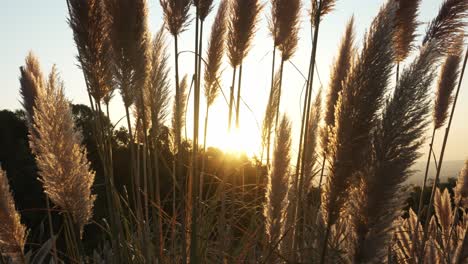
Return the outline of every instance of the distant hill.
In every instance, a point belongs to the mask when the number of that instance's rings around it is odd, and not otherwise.
[[[457,178],[459,173],[462,169],[464,164],[464,160],[451,160],[447,161],[444,161],[442,167],[440,178],[441,181],[445,181],[449,178]],[[412,170],[414,170],[414,174],[408,179],[408,183],[420,185],[423,182],[426,165],[426,161],[419,161],[413,166]],[[436,172],[435,165],[432,159],[431,164],[429,171],[428,179],[434,179]]]

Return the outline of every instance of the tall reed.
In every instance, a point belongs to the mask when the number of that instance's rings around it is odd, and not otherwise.
[[[179,97],[182,97],[179,76],[179,64],[178,58],[179,54],[178,47],[178,37],[186,28],[189,24],[189,11],[191,3],[191,0],[160,0],[160,3],[163,10],[165,23],[166,27],[173,37],[174,41],[175,79],[175,86],[176,90],[175,95],[175,102],[176,102],[174,114],[179,120],[173,122],[179,126],[173,128],[175,131],[175,139],[177,147],[176,158],[176,169],[175,174],[178,178],[184,191],[186,185],[182,179],[182,163],[180,151],[181,147],[181,133],[182,129],[181,125],[182,123],[180,119],[183,115],[184,108],[179,104],[185,100]],[[183,233],[183,248],[187,247],[186,235],[185,231],[186,229],[185,220],[182,223]],[[187,261],[186,251],[183,250],[183,262]],[[183,198],[183,204],[185,204],[185,198]],[[184,214],[183,218],[185,218],[185,212]],[[181,207],[185,209],[185,206]]]
[[[439,10],[438,15],[430,23],[423,39],[423,45],[430,43],[438,54],[440,56],[447,54],[460,38],[459,34],[463,31],[463,29],[466,24],[465,19],[467,15],[468,8],[468,4],[466,1],[454,0],[445,0]],[[431,214],[433,200],[437,183],[439,179],[440,169],[442,165],[445,148],[452,120],[460,87],[465,65],[464,66],[462,72],[461,72],[457,90],[453,104],[448,124],[446,129],[438,163],[435,179],[432,190],[426,218],[428,220]],[[423,244],[423,249],[427,238],[427,231],[424,235]],[[428,226],[428,222],[427,220],[423,230],[427,230]],[[419,257],[423,256],[423,250],[422,248]],[[466,57],[464,62],[466,65]]]
[[[164,123],[168,117],[169,107],[170,90],[169,65],[168,66],[169,55],[167,51],[166,35],[162,26],[153,39],[151,49],[151,69],[149,73],[148,83],[145,87],[148,101],[149,115],[151,120],[150,139],[150,145],[153,161],[153,167],[154,185],[150,184],[150,186],[154,186],[151,192],[154,193],[155,205],[158,212],[157,216],[153,215],[157,227],[156,232],[158,255],[159,259],[163,258],[164,247],[163,220],[163,216],[161,200],[161,190],[160,167],[159,163],[160,155],[159,141]]]
[[[104,1],[98,0],[76,1],[78,0],[67,0],[69,15],[68,22],[73,32],[74,39],[78,52],[77,59],[83,72],[90,102],[90,106],[94,113],[95,120],[93,131],[96,136],[96,141],[98,148],[99,155],[105,171],[106,191],[106,196],[113,236],[123,232],[118,223],[118,216],[115,212],[121,209],[114,210],[110,208],[120,208],[117,196],[114,189],[113,162],[112,160],[111,131],[107,131],[103,124],[101,102],[105,101],[108,118],[110,118],[108,109],[114,88],[112,70],[112,48],[110,40],[109,27],[109,18],[104,5]],[[114,246],[118,245],[114,241]]]
[[[195,45],[195,78],[194,105],[193,136],[192,167],[191,175],[193,184],[192,187],[192,214],[191,237],[191,247],[190,258],[194,263],[198,263],[198,211],[200,203],[200,198],[199,193],[201,172],[199,172],[198,157],[199,139],[200,107],[200,98],[202,67],[201,67],[203,44],[203,28],[204,22],[211,10],[213,0],[195,0],[194,3],[196,7],[196,22]]]
[[[208,131],[209,110],[213,103],[214,103],[220,92],[219,83],[221,73],[220,70],[225,50],[225,38],[227,29],[226,21],[226,17],[228,9],[228,0],[222,0],[219,6],[211,31],[206,58],[206,69],[204,73],[204,94],[206,102],[206,108],[204,128],[203,151],[206,152],[206,147]],[[203,177],[204,173],[203,171],[205,167],[203,163],[200,184],[200,195],[203,195],[203,189],[204,181]]]
[[[110,24],[110,37],[112,48],[112,71],[115,84],[121,93],[126,113],[127,126],[129,131],[130,139],[130,149],[131,157],[130,162],[132,183],[134,188],[133,192],[136,213],[139,221],[148,220],[143,218],[143,204],[141,200],[142,187],[140,174],[137,170],[137,153],[135,147],[134,131],[132,127],[130,108],[137,100],[142,101],[143,89],[146,84],[149,67],[149,54],[148,49],[150,41],[147,28],[147,13],[146,0],[139,0],[135,1],[127,0],[122,1],[112,0],[107,0],[106,5],[109,14]],[[146,163],[146,152],[144,152],[143,162],[144,166],[144,171],[143,180],[146,181],[147,172]],[[140,243],[142,245],[143,238],[142,225],[137,224]],[[145,194],[145,205],[148,206],[148,199]],[[142,118],[146,119],[145,112]],[[145,132],[145,142],[147,141]],[[147,123],[145,119],[143,124]]]
[[[345,82],[342,93],[336,107],[335,124],[329,146],[330,156],[330,173],[327,180],[322,204],[326,222],[326,230],[322,252],[321,263],[325,261],[328,239],[331,227],[337,220],[341,213],[347,197],[346,193],[352,181],[363,164],[367,153],[372,129],[377,119],[377,113],[382,105],[384,96],[391,72],[391,67],[394,57],[391,40],[394,29],[393,23],[395,12],[395,4],[390,2],[383,7],[372,23],[371,27],[364,41],[363,49]]]
[[[431,213],[435,192],[436,187],[439,181],[440,174],[446,147],[447,142],[454,114],[459,93],[465,70],[468,57],[468,51],[466,51],[465,57],[459,79],[457,88],[452,106],[451,112],[450,114],[448,123],[445,131],[444,138],[442,145],[441,151],[439,156],[437,169],[435,179],[432,188],[431,196],[428,207],[428,212],[426,218],[426,220]],[[426,229],[428,228],[426,223],[425,228]],[[422,241],[425,242],[426,238]]]
[[[444,125],[448,117],[448,109],[453,99],[452,94],[457,84],[457,80],[459,75],[459,66],[462,59],[463,43],[463,39],[461,38],[453,49],[453,54],[450,54],[446,57],[441,69],[440,75],[436,90],[436,95],[432,114],[433,120],[433,128],[426,167],[418,208],[418,216],[421,216],[424,198],[423,193],[426,187],[427,180],[433,149],[433,145],[436,131]]]
[[[301,130],[299,136],[299,143],[295,175],[299,179],[295,181],[299,184],[300,179],[304,177],[304,172],[303,168],[304,164],[305,149],[304,145],[306,140],[309,136],[308,128],[309,129],[310,116],[314,78],[315,64],[318,42],[320,23],[324,16],[332,11],[336,3],[336,0],[314,0],[311,2],[312,8],[310,15],[311,21],[311,30],[313,33],[313,37],[309,68],[306,85],[306,92],[304,98],[302,114]],[[303,240],[299,237],[295,237],[295,241],[293,241],[294,247],[296,241]],[[301,194],[298,195],[298,200],[302,200]],[[295,205],[298,206],[299,202]]]
[[[294,252],[295,249],[300,257],[300,261],[304,261],[308,258],[307,249],[314,243],[311,241],[307,241],[306,234],[309,229],[306,223],[307,211],[312,206],[317,206],[314,200],[314,205],[310,205],[309,196],[311,192],[314,178],[316,174],[316,165],[318,164],[317,145],[319,126],[322,116],[322,88],[317,93],[314,100],[313,106],[311,109],[308,132],[309,136],[305,140],[304,146],[305,150],[303,158],[303,176],[300,178],[296,177],[295,180],[300,180],[291,186],[297,194],[297,197],[292,205],[295,209],[292,209],[295,226],[295,232],[292,232],[294,238],[295,234],[295,244],[296,248],[291,248],[290,251]]]
[[[236,109],[236,124],[239,124],[239,117],[238,110],[240,103],[240,95],[242,75],[242,62],[249,52],[256,29],[258,20],[258,15],[262,7],[261,6],[258,0],[234,0],[230,3],[229,14],[227,46],[229,62],[233,69],[233,73],[232,84],[230,88],[229,110],[228,123],[228,130],[230,130],[232,125],[232,118],[234,103],[234,94],[237,68],[239,69],[239,73]]]
[[[273,51],[272,72],[270,93],[270,97],[272,97],[274,86],[274,74],[276,54],[276,49],[281,50],[281,64],[279,72],[279,95],[277,98],[278,102],[276,103],[277,107],[274,113],[275,117],[275,128],[278,126],[279,112],[283,70],[284,62],[288,60],[294,53],[297,47],[299,26],[299,18],[301,6],[301,2],[297,0],[290,1],[278,0],[271,0],[271,18],[269,22],[269,30],[273,40]],[[267,144],[267,164],[269,164],[270,142],[272,137],[269,137]],[[271,130],[268,134],[271,135]]]
[[[0,167],[0,259],[3,256],[9,257],[13,263],[26,263],[25,257],[23,252],[26,241],[26,227],[21,222],[20,214],[16,210],[13,196],[10,190],[6,173]]]

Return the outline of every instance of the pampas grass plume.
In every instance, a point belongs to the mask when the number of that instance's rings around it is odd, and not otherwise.
[[[69,102],[65,99],[63,85],[54,66],[51,73],[46,87],[38,92],[35,109],[33,129],[37,132],[30,135],[30,141],[33,152],[36,156],[40,179],[43,184],[46,193],[53,203],[70,214],[82,233],[84,225],[91,219],[95,196],[90,193],[94,181],[95,173],[90,169],[90,165],[87,159],[87,153],[85,148],[81,146],[82,138],[81,132],[75,129]]]
[[[169,54],[165,51],[167,51],[166,35],[162,26],[155,36],[152,43],[151,54],[152,52],[151,61],[151,68],[147,85],[146,84],[150,111],[152,119],[153,126],[158,127],[164,123],[168,115],[168,111],[170,92],[169,64],[168,66]]]
[[[462,60],[463,44],[463,38],[460,38],[459,40],[452,49],[453,51],[446,58],[441,68],[440,77],[437,86],[436,93],[436,97],[434,105],[433,116],[434,125],[435,129],[438,129],[444,125],[447,119],[448,115],[448,109],[452,101],[452,94],[455,88],[458,83],[459,71],[459,67]]]
[[[26,227],[21,224],[20,215],[16,210],[12,194],[10,190],[6,174],[0,167],[0,254],[3,254],[9,257],[17,263],[24,263],[18,259],[22,259],[24,247],[26,240]]]
[[[160,4],[162,8],[164,15],[165,24],[168,30],[173,36],[177,36],[186,29],[189,23],[189,12],[191,0],[160,0]]]
[[[208,44],[207,59],[206,70],[204,74],[205,86],[205,95],[208,105],[212,105],[214,101],[218,95],[219,91],[218,86],[218,81],[220,73],[220,69],[224,53],[225,44],[226,26],[226,17],[228,9],[228,0],[222,0],[218,8],[217,14],[215,20],[213,24],[209,42]]]
[[[258,0],[232,0],[230,5],[228,30],[229,32],[227,42],[228,52],[228,56],[231,66],[235,67],[239,65],[247,54],[250,48],[257,25],[258,15],[261,9],[261,6]]]
[[[413,42],[416,36],[416,29],[418,25],[417,18],[419,6],[421,1],[419,0],[396,0],[398,7],[396,11],[395,22],[395,28],[396,28],[394,36],[395,54],[395,58],[397,63],[401,62],[408,56],[411,51],[413,47]]]
[[[23,101],[22,103],[27,113],[29,121],[30,121],[34,114],[35,99],[37,95],[38,91],[44,84],[44,78],[40,66],[39,62],[36,56],[30,51],[25,60],[25,66],[20,67],[21,76],[20,77],[20,93],[22,97]]]
[[[199,17],[201,21],[204,21],[211,11],[213,7],[213,0],[194,0],[194,4],[198,7]]]
[[[291,124],[287,117],[283,116],[277,132],[277,136],[275,146],[272,171],[269,175],[266,191],[266,202],[264,210],[264,214],[266,219],[266,230],[270,243],[274,244],[278,242],[281,237],[283,230],[284,218],[286,207],[289,182],[289,170],[291,141]]]
[[[67,0],[69,11],[69,24],[73,32],[75,42],[78,50],[78,54],[77,58],[85,75],[85,79],[88,86],[89,92],[98,103],[103,99],[108,103],[111,97],[110,95],[113,89],[113,85],[111,61],[112,51],[109,36],[109,18],[104,7],[103,1],[99,0],[89,0],[85,1],[79,0]]]
[[[112,45],[113,59],[113,71],[115,82],[121,91],[122,97],[126,108],[130,107],[143,89],[146,82],[150,64],[149,62],[151,57],[149,52],[150,40],[148,29],[147,20],[148,13],[146,0],[106,0],[111,25],[110,28],[110,37]]]
[[[456,186],[454,191],[455,195],[455,203],[465,208],[468,207],[468,160],[466,160],[463,168],[458,177]]]

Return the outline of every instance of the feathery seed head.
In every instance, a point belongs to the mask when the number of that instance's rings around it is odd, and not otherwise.
[[[269,21],[269,27],[270,33],[273,37],[275,46],[278,46],[284,43],[289,38],[291,38],[291,34],[296,34],[297,39],[297,32],[298,28],[300,11],[301,3],[299,0],[271,0],[271,17]]]
[[[394,38],[395,56],[396,62],[400,63],[408,56],[411,51],[413,47],[413,42],[416,36],[416,29],[418,25],[417,18],[420,0],[394,0],[398,3],[398,7],[396,11],[395,22],[395,31]]]
[[[448,54],[442,66],[438,83],[436,90],[436,97],[434,105],[433,116],[435,130],[443,126],[448,116],[448,109],[452,101],[452,94],[458,82],[459,71],[459,67],[462,60],[463,44],[463,39],[462,36],[456,44],[452,48],[452,53]]]
[[[309,119],[309,125],[308,134],[305,140],[305,149],[304,162],[305,166],[304,179],[304,185],[306,192],[311,187],[313,176],[314,178],[314,167],[316,166],[318,158],[316,152],[317,141],[317,137],[322,110],[322,88],[320,88],[318,92],[314,101],[313,106],[310,112]]]
[[[279,101],[278,98],[280,95],[280,74],[278,69],[274,76],[273,89],[270,95],[266,109],[262,127],[262,144],[263,148],[268,148],[268,139],[271,135],[276,117],[277,110]]]
[[[189,11],[191,3],[191,0],[160,0],[160,4],[162,8],[164,15],[165,24],[169,32],[174,36],[178,35],[185,30],[189,23]],[[197,1],[203,1],[199,0]]]
[[[40,66],[39,62],[36,56],[30,51],[25,60],[25,66],[20,67],[21,76],[20,77],[20,92],[23,99],[22,104],[26,111],[30,123],[34,113],[34,102],[37,95],[38,90],[44,85],[44,78]]]
[[[169,54],[167,54],[167,50],[166,35],[162,26],[154,38],[152,45],[152,55],[151,68],[148,82],[146,86],[149,103],[150,112],[153,128],[158,129],[163,124],[167,117],[168,112],[170,88],[169,67],[168,62],[169,58]]]
[[[229,19],[228,28],[229,32],[227,41],[228,51],[228,55],[231,66],[235,67],[239,65],[245,57],[250,49],[252,40],[256,30],[258,15],[262,7],[261,6],[258,0],[232,0],[230,5],[229,14]]]
[[[213,7],[213,0],[195,0],[194,3],[194,5],[198,7],[198,11],[200,20],[203,21],[204,21],[211,11]]]
[[[147,0],[106,0],[108,10],[111,24],[110,29],[113,57],[113,71],[115,82],[121,91],[124,103],[126,107],[130,107],[140,92],[142,92],[143,88],[146,83],[150,65],[149,61],[151,56],[149,51],[150,41],[147,22]]]
[[[442,5],[437,16],[429,25],[422,43],[425,44],[432,41],[436,41],[436,48],[439,52],[444,54],[457,42],[459,35],[463,33],[464,28],[466,25],[466,18],[468,14],[468,1],[464,0],[445,0]]]
[[[391,41],[394,30],[393,24],[395,11],[395,5],[390,2],[383,7],[373,22],[369,32],[365,39],[362,51],[344,83],[342,92],[335,109],[335,124],[329,144],[331,173],[328,177],[325,190],[323,206],[328,218],[328,223],[333,224],[338,218],[346,197],[346,190],[358,169],[365,162],[368,152],[372,128],[374,127],[379,109],[382,105],[384,96],[390,79],[394,58],[393,50]]]
[[[180,91],[178,101],[177,103],[177,96],[174,101],[173,108],[172,129],[174,134],[175,142],[178,142],[178,139],[181,139],[182,135],[180,134],[185,124],[186,116],[187,97],[188,79],[187,75],[185,75],[180,82],[179,87]],[[174,147],[174,153],[178,152],[177,143]]]
[[[452,215],[451,199],[450,194],[447,189],[445,189],[442,194],[440,190],[441,189],[437,189],[434,198],[434,211],[437,218],[438,222],[442,229],[442,231],[447,232],[451,228],[452,218],[453,213]]]
[[[278,242],[282,235],[284,227],[284,215],[287,201],[286,199],[288,191],[289,179],[290,147],[291,149],[291,126],[290,122],[286,116],[282,116],[280,125],[278,129],[273,160],[273,167],[268,179],[268,183],[266,193],[266,198],[267,202],[264,211],[266,222],[266,230],[270,243],[275,244]]]
[[[88,88],[90,93],[96,101],[100,101],[105,98],[109,101],[114,86],[112,76],[112,49],[109,37],[109,17],[107,14],[102,0],[67,0],[69,8],[69,24],[73,32],[74,38],[78,51],[77,58],[84,73]]]
[[[464,166],[458,177],[457,182],[455,189],[455,204],[459,204],[461,206],[465,208],[468,207],[468,158],[465,162]]]
[[[219,71],[222,64],[222,60],[224,53],[225,44],[226,26],[226,17],[228,9],[228,0],[222,0],[218,8],[217,14],[214,22],[212,28],[210,39],[208,45],[206,70],[204,74],[205,86],[205,95],[208,105],[212,105],[217,96],[218,96],[219,90],[217,85],[220,73]]]
[[[332,126],[335,122],[334,117],[334,111],[336,102],[339,94],[343,88],[343,84],[347,77],[350,69],[352,68],[352,60],[355,52],[354,17],[352,17],[347,24],[345,33],[341,41],[338,56],[335,61],[332,69],[332,73],[330,77],[330,85],[327,97],[327,106],[325,118],[325,123]]]
[[[21,224],[20,215],[16,210],[14,200],[8,183],[8,179],[5,172],[0,167],[0,253],[11,258],[16,263],[21,263],[20,258],[23,254],[24,247],[26,240],[26,227]]]
[[[323,17],[324,16],[332,11],[333,11],[334,7],[336,3],[336,0],[312,0],[311,2],[312,6],[311,11],[310,17],[311,15],[311,22],[314,27],[316,27]]]
[[[59,207],[70,214],[82,233],[83,226],[91,220],[93,204],[96,196],[91,194],[95,174],[90,168],[85,147],[81,146],[82,138],[81,132],[75,129],[69,102],[65,99],[63,84],[59,78],[55,67],[52,68],[46,88],[40,90],[36,99],[33,129],[37,132],[30,134],[30,143],[38,165],[40,179],[49,198]]]

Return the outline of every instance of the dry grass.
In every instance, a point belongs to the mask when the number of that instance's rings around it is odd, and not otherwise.
[[[206,148],[208,113],[222,89],[221,74],[225,52],[233,73],[229,106],[229,129],[234,107],[238,127],[243,63],[253,44],[262,5],[259,0],[222,0],[212,26],[206,54],[205,74],[202,70],[203,24],[213,7],[213,0],[160,0],[165,23],[151,41],[148,23],[148,5],[146,0],[68,0],[70,25],[78,51],[78,60],[84,73],[94,117],[101,117],[101,101],[109,107],[113,89],[120,89],[126,111],[129,134],[131,198],[114,187],[112,128],[102,132],[102,118],[94,119],[93,130],[104,172],[109,215],[103,225],[104,241],[110,241],[111,263],[205,262],[210,263],[380,263],[385,258],[390,263],[462,263],[468,258],[468,217],[464,210],[468,199],[467,163],[459,176],[453,200],[448,190],[441,191],[434,185],[425,221],[411,210],[401,218],[407,192],[405,182],[412,173],[411,167],[418,158],[430,120],[432,95],[431,89],[443,58],[434,106],[434,131],[444,126],[453,91],[464,72],[459,69],[463,47],[462,33],[466,22],[468,3],[464,0],[445,0],[436,18],[430,23],[420,46],[414,44],[420,0],[389,0],[379,11],[365,36],[360,51],[356,47],[353,18],[347,23],[331,73],[324,107],[321,88],[313,102],[313,84],[320,22],[335,6],[335,0],[313,0],[311,14],[312,44],[310,65],[303,108],[296,174],[292,174],[291,157],[292,125],[285,114],[278,123],[284,64],[295,52],[298,44],[301,0],[272,0],[269,26],[275,59],[277,48],[281,54],[281,65],[276,73],[274,59],[272,65],[272,82],[261,133],[263,148],[267,150],[267,165],[263,164],[263,153],[255,166],[246,158],[234,158]],[[96,196],[91,193],[95,174],[90,168],[80,131],[76,130],[62,83],[54,67],[46,82],[42,76],[38,61],[31,53],[21,69],[21,93],[30,124],[30,142],[45,192],[59,210],[69,216],[81,233],[91,218]],[[0,249],[5,255],[21,256],[25,242],[25,227],[21,225],[4,173],[0,170]],[[196,7],[194,120],[186,118],[189,80],[187,75],[179,81],[179,62],[178,37],[189,27],[192,2]],[[72,233],[69,218],[65,218],[64,230],[68,257],[81,261],[90,260]],[[206,104],[204,151],[198,151],[200,79],[203,73]],[[192,120],[194,129],[192,147],[186,133],[183,143],[182,130]],[[174,37],[174,54],[170,54],[164,28]],[[205,190],[198,189],[198,175],[206,177]],[[394,89],[390,80],[396,63],[398,76]],[[272,136],[275,140],[271,168],[269,151]],[[174,83],[171,77],[170,56],[174,57]],[[313,178],[322,171],[318,186]],[[320,183],[327,172],[323,191]],[[171,184],[172,191],[160,190]],[[444,148],[438,162],[443,163]],[[233,97],[238,84],[237,99]]]

